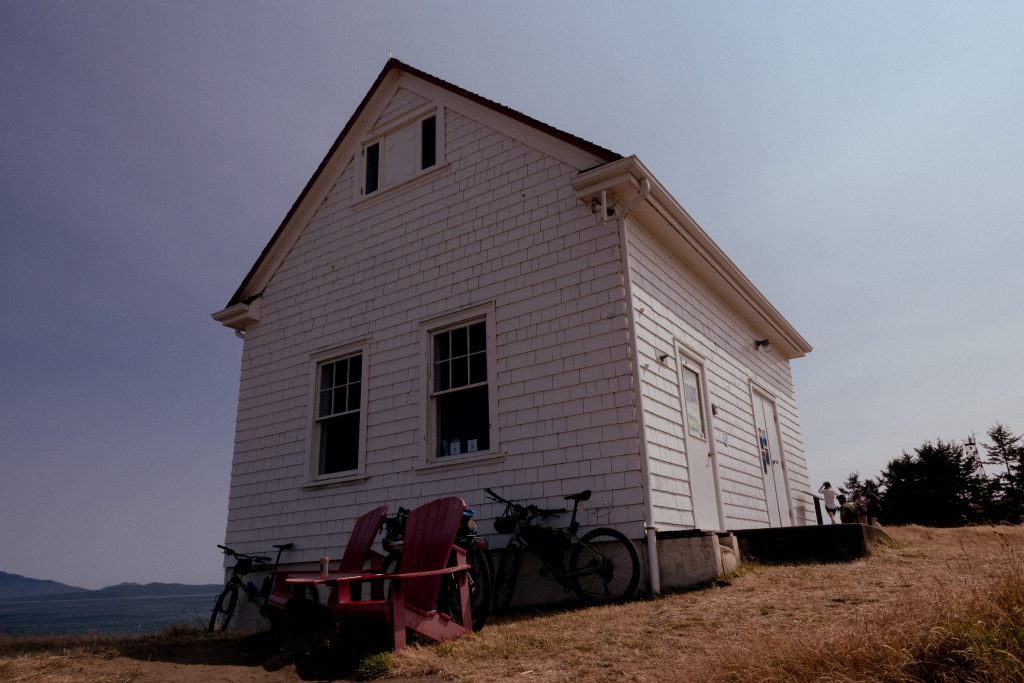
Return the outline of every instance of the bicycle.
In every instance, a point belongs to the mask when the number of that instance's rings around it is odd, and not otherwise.
[[[542,562],[541,575],[556,580],[567,592],[572,591],[585,603],[602,603],[627,600],[633,595],[639,582],[640,565],[635,546],[623,533],[611,528],[601,527],[590,530],[581,537],[577,535],[581,525],[575,520],[580,503],[590,499],[592,491],[588,490],[563,497],[574,502],[570,524],[564,528],[536,524],[535,520],[567,513],[567,509],[542,509],[532,504],[524,505],[504,498],[488,488],[484,490],[490,499],[505,505],[505,511],[493,522],[497,532],[511,535],[494,577],[494,611],[500,613],[506,611],[511,603],[526,549],[532,551]]]
[[[477,526],[472,508],[466,508],[453,544],[466,551],[466,561],[470,566],[468,577],[473,630],[477,631],[483,628],[489,615],[492,598],[493,571],[487,539],[477,534]],[[387,554],[382,564],[385,573],[397,571],[399,567],[406,520],[410,510],[400,507],[394,516],[386,517],[384,523],[385,536],[381,545]],[[450,576],[446,576],[440,594],[438,610],[457,618],[460,613],[457,586]]]
[[[261,615],[271,619],[277,615],[268,605],[267,600],[273,587],[273,573],[277,568],[282,552],[294,547],[293,543],[272,546],[277,549],[277,557],[272,562],[270,557],[241,553],[225,546],[218,545],[225,555],[232,555],[236,560],[231,575],[219,596],[212,611],[207,632],[224,632],[234,615],[238,602],[240,590],[244,594],[249,602],[255,603]],[[243,577],[255,569],[268,572],[259,588],[253,581],[244,581]]]

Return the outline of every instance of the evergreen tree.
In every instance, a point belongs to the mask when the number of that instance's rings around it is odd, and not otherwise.
[[[1015,435],[1011,430],[997,422],[987,433],[993,445],[983,444],[986,451],[986,462],[1000,467],[1000,472],[993,484],[993,501],[1000,509],[998,517],[1013,522],[1019,522],[1024,514],[1024,435]]]
[[[848,497],[852,495],[854,491],[859,491],[863,486],[859,471],[853,471],[838,488],[840,492]]]
[[[933,526],[953,526],[985,518],[983,505],[986,499],[986,478],[980,470],[980,464],[975,457],[965,452],[962,444],[938,440],[934,443],[927,442],[916,449],[914,455],[904,453],[889,463],[880,475],[886,491],[882,499],[886,520],[892,523],[916,523]]]
[[[988,437],[993,441],[992,445],[984,444],[984,448],[987,452],[986,459],[987,463],[1004,467],[1006,472],[1005,479],[1012,485],[1018,479],[1024,453],[1024,447],[1022,443],[1024,436],[1020,435],[1014,435],[1011,430],[999,423],[987,431]]]

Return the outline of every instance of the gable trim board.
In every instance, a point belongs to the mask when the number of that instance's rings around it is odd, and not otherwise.
[[[811,348],[634,155],[625,158],[393,60],[384,69],[223,311],[212,317],[244,339],[227,539],[232,547],[256,549],[271,542],[297,541],[296,562],[311,562],[337,548],[335,535],[368,507],[386,502],[411,507],[439,494],[464,496],[485,520],[501,511],[480,499],[483,486],[502,488],[507,496],[556,507],[562,495],[589,487],[595,491],[589,523],[619,527],[632,538],[648,538],[650,585],[657,587],[656,531],[693,529],[696,524],[679,365],[680,348],[702,361],[709,455],[714,467],[716,511],[700,517],[728,528],[768,524],[755,458],[750,382],[766,388],[778,405],[780,449],[794,466],[786,472],[793,496],[809,490],[789,363]],[[431,332],[439,323],[486,318],[489,415],[493,448],[476,456],[466,440],[450,450],[433,436],[429,386],[433,365]],[[363,352],[359,471],[322,478],[314,475],[317,358],[358,343]],[[437,110],[438,163],[365,197],[353,191],[362,176],[358,156],[365,142]],[[754,340],[768,338],[772,349],[756,350]]]

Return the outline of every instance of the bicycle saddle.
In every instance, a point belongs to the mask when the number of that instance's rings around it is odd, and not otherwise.
[[[564,496],[564,500],[571,500],[575,502],[583,502],[587,501],[591,498],[592,492],[591,490],[584,490],[584,491],[574,494]]]

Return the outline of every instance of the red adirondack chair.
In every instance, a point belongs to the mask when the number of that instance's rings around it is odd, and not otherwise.
[[[406,523],[400,572],[385,574],[391,585],[386,599],[338,600],[327,603],[332,613],[344,626],[366,621],[380,621],[390,625],[395,650],[406,647],[407,629],[436,641],[452,640],[472,631],[472,622],[468,584],[468,565],[465,559],[465,551],[452,545],[466,505],[460,498],[448,497],[431,502],[410,512]],[[453,575],[459,603],[459,620],[437,611],[438,597],[445,575]],[[327,583],[340,585],[375,578],[371,573],[357,576],[328,578]],[[450,559],[454,552],[456,560],[450,567]]]
[[[379,573],[382,569],[383,556],[370,548],[388,510],[388,506],[381,506],[366,513],[357,519],[338,565],[335,575],[351,575],[367,573]],[[276,573],[274,589],[268,599],[268,605],[274,608],[283,609],[293,594],[293,586],[314,586],[325,583],[318,572],[310,572],[290,573],[282,571]],[[328,602],[332,603],[340,600],[336,594],[339,585],[334,585]],[[382,583],[378,581],[373,587],[374,597],[382,596]],[[345,586],[346,594],[350,598],[353,591],[351,584]],[[369,572],[365,566],[368,560],[370,564]]]

